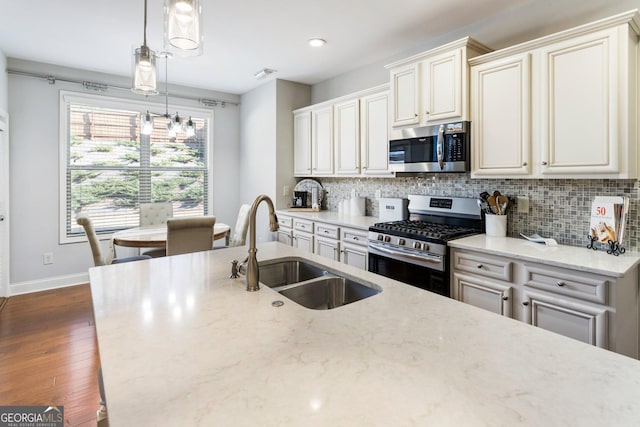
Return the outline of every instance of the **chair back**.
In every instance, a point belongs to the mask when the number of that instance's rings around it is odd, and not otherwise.
[[[92,253],[95,266],[102,266],[106,264],[102,255],[100,244],[99,240],[95,232],[91,219],[87,215],[81,214],[76,217],[77,223],[83,227],[87,236]]]
[[[173,217],[173,204],[170,202],[160,202],[158,203],[140,203],[139,213],[140,211],[140,226],[149,225],[165,224],[169,218]]]
[[[167,256],[202,251],[211,250],[213,246],[214,228],[216,217],[210,216],[207,217],[171,218],[167,220],[167,241],[166,252]]]
[[[240,208],[237,219],[230,242],[229,246],[244,246],[246,243],[246,237],[249,225],[249,219],[251,206],[248,204],[243,204]]]

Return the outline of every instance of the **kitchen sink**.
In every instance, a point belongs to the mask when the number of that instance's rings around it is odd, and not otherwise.
[[[378,294],[382,291],[377,285],[347,277],[339,272],[331,270],[323,266],[303,260],[294,258],[289,258],[284,260],[271,260],[259,263],[259,278],[261,283],[277,291],[287,298],[309,309],[326,310],[349,304]]]

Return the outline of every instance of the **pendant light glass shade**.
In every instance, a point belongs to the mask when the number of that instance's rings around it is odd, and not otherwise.
[[[134,59],[133,82],[132,92],[144,95],[153,95],[158,94],[157,87],[156,56],[154,51],[150,50],[147,46],[144,45],[134,51]]]
[[[183,56],[193,56],[202,54],[202,30],[201,7],[201,0],[165,0],[165,48],[171,52]]]
[[[141,133],[144,135],[150,135],[153,131],[153,120],[151,115],[149,111],[145,113],[141,114]]]

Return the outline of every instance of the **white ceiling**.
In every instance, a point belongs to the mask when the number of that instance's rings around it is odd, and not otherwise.
[[[509,31],[525,33],[539,29],[544,22],[591,13],[599,7],[611,7],[617,3],[622,6],[633,1],[591,0],[274,0],[270,1],[252,0],[225,1],[203,0],[204,52],[202,56],[189,58],[173,58],[169,60],[169,79],[171,83],[238,94],[242,94],[263,83],[254,79],[253,74],[264,67],[278,70],[274,77],[310,84],[314,84],[356,68],[385,59],[435,38],[462,28],[479,28],[482,21],[495,22],[497,16],[505,17],[504,25]],[[28,0],[14,1],[2,0],[0,19],[0,49],[7,57],[23,59],[125,76],[131,75],[131,51],[142,44],[144,0]],[[153,49],[162,50],[163,18],[163,0],[148,0],[148,44]],[[310,48],[306,41],[312,37],[323,37],[328,44],[321,48]]]

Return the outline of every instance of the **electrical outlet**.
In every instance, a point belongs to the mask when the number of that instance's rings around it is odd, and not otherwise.
[[[43,264],[46,265],[53,264],[54,260],[54,257],[52,252],[48,252],[43,254]]]
[[[284,186],[283,189],[283,196],[290,196],[290,187],[288,186]]]
[[[518,196],[517,199],[517,212],[520,213],[528,213],[529,211],[529,200],[528,196]]]

